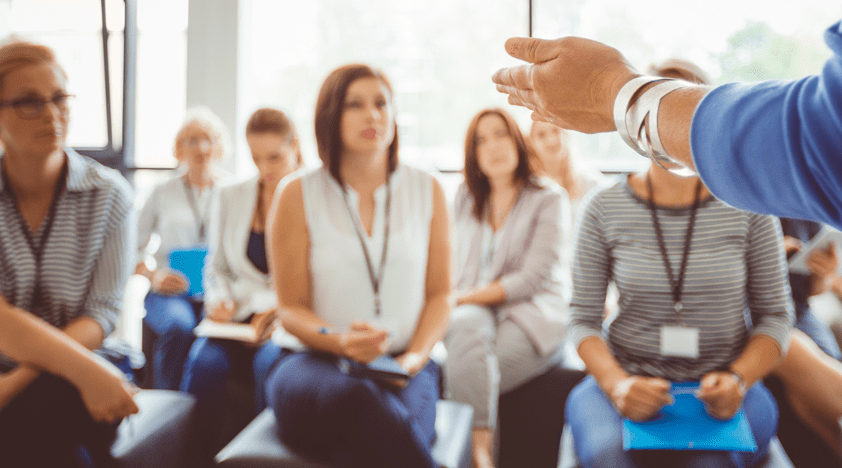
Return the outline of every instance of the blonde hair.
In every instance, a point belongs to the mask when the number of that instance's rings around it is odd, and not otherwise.
[[[24,40],[16,36],[9,36],[0,46],[0,90],[2,89],[3,81],[6,75],[24,66],[33,65],[44,63],[51,65],[58,71],[65,80],[67,80],[67,76],[64,70],[57,61],[54,53],[52,49],[44,45]]]
[[[202,106],[188,109],[184,120],[175,137],[173,150],[175,158],[180,161],[178,157],[178,147],[183,141],[188,128],[195,125],[207,132],[211,139],[213,150],[212,160],[217,161],[222,160],[230,151],[230,144],[226,127],[220,118],[207,107]]]

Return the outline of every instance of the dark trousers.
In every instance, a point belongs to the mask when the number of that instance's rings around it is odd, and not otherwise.
[[[279,436],[290,448],[305,456],[330,463],[337,467],[375,467],[432,468],[437,466],[429,453],[435,437],[435,406],[439,396],[439,367],[432,361],[401,390],[368,379],[353,377],[342,373],[337,366],[335,356],[314,352],[292,353],[282,358],[270,377],[267,387],[267,396],[277,418]]]
[[[31,385],[12,400],[0,413],[0,465],[7,467],[85,467],[92,463],[95,468],[118,467],[111,454],[110,449],[116,435],[117,424],[98,423],[93,420],[84,405],[76,388],[66,381],[49,374],[42,374]]]

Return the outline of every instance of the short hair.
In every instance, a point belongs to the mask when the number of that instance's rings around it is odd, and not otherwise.
[[[57,70],[66,81],[67,76],[64,70],[56,59],[54,51],[50,47],[40,44],[24,40],[16,36],[9,36],[0,46],[0,89],[2,89],[3,81],[6,75],[24,66],[33,65],[44,63],[51,65]]]
[[[315,129],[319,158],[335,179],[341,184],[343,183],[340,172],[341,158],[343,147],[341,132],[341,120],[344,109],[344,102],[348,87],[356,80],[367,78],[376,78],[386,87],[390,94],[389,99],[393,102],[393,91],[390,83],[386,77],[381,71],[364,64],[350,64],[338,68],[331,72],[322,84],[316,104]],[[398,165],[398,141],[397,124],[393,122],[394,128],[394,138],[388,149],[388,173],[392,173]]]
[[[211,139],[213,150],[212,160],[218,161],[224,158],[230,151],[230,144],[226,127],[222,120],[208,108],[203,106],[188,109],[185,117],[175,137],[173,150],[177,160],[178,147],[182,142],[186,132],[190,126],[195,125],[207,132]]]
[[[478,164],[476,148],[476,135],[479,123],[482,118],[489,115],[498,115],[503,119],[507,128],[515,143],[518,157],[518,164],[514,176],[515,180],[523,184],[523,188],[535,188],[539,186],[536,176],[530,164],[531,159],[530,154],[532,150],[527,144],[517,123],[509,113],[500,108],[489,108],[481,111],[474,116],[468,127],[465,140],[465,156],[464,173],[466,185],[474,200],[473,214],[480,222],[487,206],[491,189],[488,179],[482,172]]]
[[[670,77],[677,77],[683,80],[696,84],[707,85],[711,84],[711,80],[701,67],[687,60],[672,58],[659,63],[652,64],[647,72],[651,75]]]
[[[299,139],[294,124],[284,112],[274,108],[260,108],[253,113],[246,124],[246,135],[266,133],[275,134],[280,136],[290,142],[298,143]],[[300,146],[300,143],[296,151],[297,163],[299,167],[303,167],[303,158]]]

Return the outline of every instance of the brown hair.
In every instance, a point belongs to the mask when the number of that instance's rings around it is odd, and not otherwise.
[[[711,83],[709,77],[700,67],[693,63],[685,60],[675,59],[669,59],[659,63],[651,65],[648,71],[649,75],[655,75],[667,77],[675,77],[695,84],[708,85]]]
[[[0,47],[0,89],[2,89],[2,84],[3,80],[7,74],[24,66],[45,63],[49,64],[56,68],[66,81],[67,75],[57,61],[54,53],[52,49],[44,45],[31,42],[12,36],[6,40],[4,44]]]
[[[329,74],[323,83],[316,103],[315,130],[319,157],[335,179],[341,184],[343,183],[340,173],[340,167],[343,145],[341,137],[341,121],[347,89],[356,80],[366,78],[376,78],[386,87],[390,94],[390,100],[394,99],[391,85],[385,75],[380,71],[364,64],[350,64],[338,68]],[[398,164],[398,139],[397,126],[395,122],[394,138],[388,149],[388,173],[392,174]]]
[[[524,138],[519,127],[512,116],[502,108],[491,108],[483,110],[476,114],[470,123],[466,133],[464,174],[467,187],[474,200],[473,214],[478,220],[482,220],[488,201],[491,189],[488,179],[482,172],[477,161],[476,144],[476,136],[478,125],[481,119],[488,115],[499,115],[504,121],[510,134],[515,141],[518,157],[518,164],[514,176],[515,181],[521,183],[523,189],[540,187],[530,163],[530,156],[531,150]]]
[[[260,108],[253,113],[249,119],[246,126],[246,135],[265,133],[269,133],[278,135],[290,142],[299,143],[298,135],[293,123],[285,113],[277,109],[271,108]],[[304,166],[302,153],[299,144],[296,150],[297,166],[300,167]]]

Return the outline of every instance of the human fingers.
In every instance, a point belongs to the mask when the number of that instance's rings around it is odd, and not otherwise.
[[[532,76],[531,71],[532,65],[519,65],[519,66],[503,68],[496,71],[492,76],[492,81],[498,85],[519,89],[532,89]]]
[[[507,40],[504,46],[508,54],[514,58],[532,63],[541,63],[555,58],[558,54],[556,45],[556,41],[536,38],[514,37]]]

